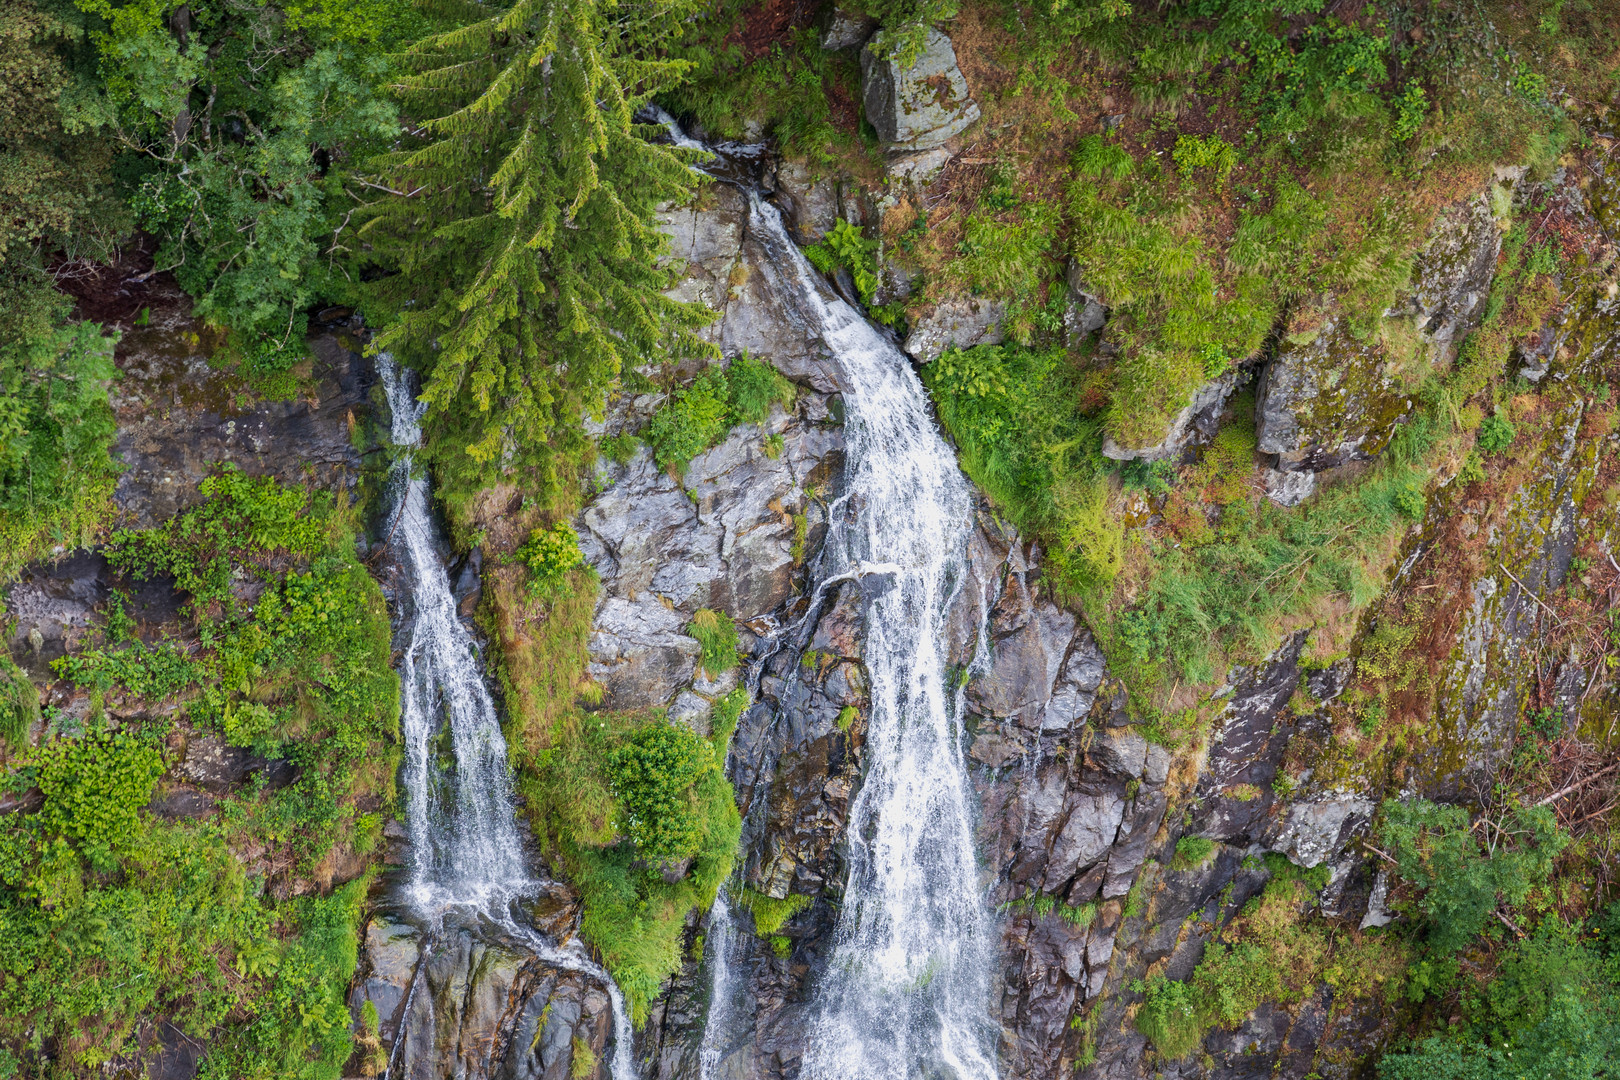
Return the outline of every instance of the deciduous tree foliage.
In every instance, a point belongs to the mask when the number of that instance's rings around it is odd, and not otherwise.
[[[388,190],[373,206],[361,233],[398,272],[375,284],[376,323],[388,326],[375,343],[423,371],[430,435],[444,479],[474,481],[494,470],[539,465],[542,478],[583,447],[578,418],[596,409],[622,368],[707,351],[691,330],[707,319],[701,309],[660,296],[667,275],[653,263],[666,244],[651,218],[660,201],[685,197],[694,183],[684,152],[649,141],[658,129],[635,122],[635,112],[655,92],[676,82],[688,65],[656,56],[699,4],[686,0],[611,4],[606,0],[521,0],[516,4],[434,6],[465,26],[417,42],[399,58],[409,73],[395,85],[415,138],[387,160],[379,186]]]

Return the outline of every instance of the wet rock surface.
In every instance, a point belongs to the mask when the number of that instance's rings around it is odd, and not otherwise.
[[[398,1077],[432,1080],[451,1075],[469,1080],[555,1080],[609,1077],[615,1041],[610,999],[604,989],[586,974],[548,963],[486,921],[469,925],[449,915],[441,926],[423,927],[404,913],[381,909],[371,916],[364,930],[361,964],[348,998],[356,1028],[364,1034],[366,1005],[374,1007],[378,1021],[376,1036],[363,1037],[345,1075]]]
[[[694,205],[667,208],[658,214],[661,226],[671,239],[671,258],[684,266],[684,273],[669,295],[682,300],[700,302],[717,312],[716,320],[699,332],[728,356],[744,350],[769,358],[785,375],[824,394],[838,391],[828,349],[777,285],[771,256],[748,225],[748,197],[736,186],[717,182],[707,187]],[[824,193],[812,198],[810,188],[803,189],[802,202],[789,181],[784,199],[792,209],[804,205],[803,214],[788,217],[802,233],[814,231],[825,218]]]

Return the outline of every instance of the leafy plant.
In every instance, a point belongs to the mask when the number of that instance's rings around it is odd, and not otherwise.
[[[691,459],[722,440],[731,427],[730,388],[724,369],[709,366],[689,386],[676,392],[669,401],[654,414],[646,430],[646,437],[653,447],[655,459],[661,466],[683,472]]]
[[[579,544],[578,535],[567,521],[559,521],[549,529],[535,528],[528,539],[514,554],[529,570],[528,587],[531,594],[543,596],[554,595],[565,586],[568,574],[585,563]]]
[[[61,835],[73,841],[98,869],[110,869],[139,829],[139,813],[150,800],[154,784],[164,770],[161,755],[152,745],[127,732],[92,731],[77,739],[55,739],[33,752],[29,762],[38,770],[37,781],[46,801],[39,820],[46,835]]]
[[[877,257],[879,241],[866,239],[859,227],[840,217],[821,242],[805,249],[805,254],[816,267],[824,273],[831,273],[840,267],[849,270],[862,303],[870,304],[878,288]]]
[[[1470,828],[1466,808],[1418,799],[1385,801],[1380,836],[1396,858],[1399,875],[1420,895],[1415,906],[1423,914],[1428,947],[1438,956],[1448,956],[1463,948],[1479,934],[1500,903],[1511,907],[1522,903],[1532,888],[1548,879],[1555,856],[1570,843],[1547,806],[1514,810],[1494,830],[1495,843],[1488,850],[1478,832]]]
[[[1185,836],[1177,841],[1174,858],[1171,863],[1171,869],[1183,871],[1204,868],[1214,856],[1216,847],[1215,842],[1207,838],[1192,836]]]
[[[606,768],[614,793],[624,807],[629,835],[639,854],[650,861],[675,861],[696,853],[703,840],[702,823],[694,805],[693,786],[704,776],[718,769],[711,746],[687,728],[671,723],[655,723],[643,728],[610,754]]]
[[[1205,137],[1183,134],[1178,137],[1171,155],[1183,180],[1191,179],[1197,170],[1206,169],[1213,173],[1215,185],[1218,189],[1225,189],[1232,170],[1237,166],[1236,150],[1217,135]]]
[[[1514,425],[1498,411],[1482,421],[1478,430],[1477,444],[1482,453],[1493,454],[1500,453],[1512,445],[1516,432]]]

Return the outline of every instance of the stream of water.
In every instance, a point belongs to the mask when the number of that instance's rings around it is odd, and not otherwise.
[[[429,922],[453,907],[482,913],[547,964],[584,973],[604,984],[612,1000],[615,1026],[613,1080],[634,1080],[631,1026],[624,998],[606,971],[589,959],[576,939],[561,947],[512,915],[513,902],[534,892],[541,883],[530,874],[514,811],[506,745],[473,639],[460,620],[444,563],[440,556],[426,478],[413,475],[410,449],[419,445],[422,408],[411,388],[409,375],[384,354],[376,362],[392,413],[391,441],[402,450],[390,476],[394,507],[387,542],[404,571],[413,618],[400,665],[405,762],[403,772],[412,858],[404,899]]]
[[[805,1080],[908,1080],[919,1076],[995,1080],[997,1027],[991,1017],[991,979],[999,959],[996,934],[982,891],[974,841],[975,804],[962,750],[959,699],[949,683],[945,650],[947,612],[965,577],[964,561],[972,515],[970,488],[934,424],[926,395],[907,358],[851,306],[829,295],[816,272],[789,237],[776,209],[752,193],[749,228],[772,256],[766,273],[831,349],[839,368],[846,409],[845,513],[833,515],[821,568],[825,581],[876,574],[883,583],[870,590],[864,656],[872,685],[865,772],[846,830],[850,869],[830,965],[813,992],[815,1004],[803,1069]],[[731,1012],[729,947],[713,951],[715,1010]],[[701,1061],[705,1078],[714,1071],[718,1033],[706,1032]]]

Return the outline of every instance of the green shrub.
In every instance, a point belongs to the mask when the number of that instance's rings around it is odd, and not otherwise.
[[[829,274],[840,268],[849,270],[862,303],[871,304],[879,283],[877,263],[878,241],[866,239],[859,227],[839,217],[822,241],[805,249],[805,254],[818,269]]]
[[[1466,808],[1421,800],[1385,801],[1380,836],[1396,859],[1399,876],[1421,894],[1416,907],[1423,914],[1427,945],[1438,956],[1452,956],[1478,936],[1500,903],[1514,906],[1523,903],[1531,888],[1548,880],[1555,857],[1570,843],[1548,807],[1512,810],[1487,849],[1487,839],[1470,827]]]
[[[598,950],[626,996],[634,1021],[639,1027],[666,980],[682,963],[681,943],[690,911],[707,909],[732,870],[742,827],[733,789],[717,766],[704,769],[686,794],[663,782],[653,783],[653,808],[667,800],[674,810],[678,831],[697,842],[689,873],[672,883],[665,878],[662,864],[652,862],[635,843],[615,843],[605,847],[584,846],[560,836],[573,882],[580,889],[584,903],[581,933]],[[582,724],[578,737],[548,754],[566,754],[577,763],[570,771],[549,767],[528,780],[525,790],[542,829],[554,830],[559,819],[555,808],[579,801],[581,788],[597,768],[612,775],[617,757],[648,730],[644,727],[626,731],[613,721]],[[666,728],[660,720],[650,727]]]
[[[732,359],[729,369],[714,365],[703,370],[689,387],[677,391],[655,412],[644,434],[661,466],[683,473],[693,457],[723,440],[736,423],[758,423],[766,419],[773,401],[790,408],[797,389],[768,363],[743,352]]]
[[[708,678],[713,679],[738,666],[741,661],[738,651],[739,638],[734,621],[724,612],[706,609],[695,612],[686,632],[698,640],[702,647],[700,666]]]
[[[1077,414],[1074,404],[1081,392],[1078,377],[1063,350],[1038,350],[1015,346],[981,346],[965,350],[950,349],[923,369],[922,376],[937,405],[941,421],[957,445],[963,469],[1021,529],[1050,536],[1049,558],[1059,580],[1070,589],[1097,587],[1109,583],[1121,567],[1121,525],[1109,514],[1099,418]]]
[[[711,367],[701,372],[690,386],[678,391],[653,415],[645,434],[654,449],[654,457],[661,466],[683,472],[691,459],[723,439],[730,427],[729,387],[723,368]]]
[[[4,240],[0,242],[0,437],[0,580],[8,581],[29,561],[48,557],[54,547],[86,545],[112,511],[110,498],[117,469],[110,453],[117,429],[108,399],[108,386],[119,374],[112,361],[116,336],[106,336],[95,322],[68,323],[68,300],[52,288],[49,275],[7,257]],[[41,207],[33,190],[21,203],[10,197],[5,204],[12,213],[0,230],[0,237],[29,215],[21,206]],[[17,146],[8,146],[9,162],[22,162]],[[23,42],[32,36],[24,21]],[[8,142],[17,133],[8,127]]]
[[[569,572],[585,564],[584,557],[580,549],[578,535],[567,521],[559,521],[549,529],[535,528],[528,539],[515,553],[516,558],[528,567],[528,589],[533,596],[553,596],[567,585]]]
[[[96,867],[108,870],[139,829],[139,813],[150,801],[153,788],[164,768],[160,752],[149,743],[128,732],[92,731],[77,739],[55,739],[33,752],[29,761],[37,770],[37,782],[46,800],[39,819],[46,834],[58,834],[73,840]]]
[[[1620,1052],[1620,1024],[1616,1024],[1617,1002],[1612,989],[1598,1001],[1567,987],[1557,993],[1542,1020],[1510,1043],[1493,1046],[1477,1040],[1455,1041],[1432,1036],[1410,1052],[1389,1054],[1378,1062],[1378,1080],[1520,1080],[1597,1080],[1610,1074],[1616,1054]]]
[[[703,823],[694,804],[693,786],[704,776],[718,769],[712,746],[689,729],[672,723],[653,723],[642,729],[609,754],[606,770],[615,796],[623,806],[629,835],[641,857],[654,862],[679,860],[696,853],[704,838]]]
[[[1392,135],[1398,141],[1405,141],[1417,134],[1427,116],[1429,108],[1428,96],[1421,83],[1414,79],[1408,81],[1400,97],[1395,100],[1396,117]]]
[[[745,350],[733,357],[726,371],[729,388],[731,415],[736,423],[759,423],[767,419],[772,403],[779,403],[791,409],[797,389],[768,362],[756,359]]]
[[[1213,172],[1217,189],[1224,189],[1231,173],[1237,164],[1236,152],[1233,147],[1218,136],[1203,137],[1184,134],[1178,137],[1172,152],[1172,156],[1183,180],[1191,179],[1197,169],[1207,169]]]
[[[1173,870],[1203,869],[1213,858],[1216,850],[1215,842],[1207,838],[1192,836],[1185,836],[1177,841],[1174,857],[1171,864]]]

